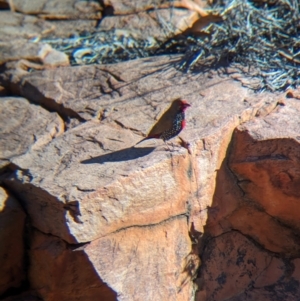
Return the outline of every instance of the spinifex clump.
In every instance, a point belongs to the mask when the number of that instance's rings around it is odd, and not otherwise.
[[[259,80],[252,88],[256,90],[282,90],[300,85],[300,18],[300,5],[299,0],[275,0],[263,1],[235,0],[227,1],[216,1],[212,11],[218,12],[222,18],[221,22],[209,25],[205,30],[206,37],[193,35],[187,38],[186,46],[183,50],[185,54],[180,64],[179,68],[185,71],[192,71],[197,72],[222,66],[236,67],[245,77],[254,77]],[[177,44],[173,41],[173,46]]]

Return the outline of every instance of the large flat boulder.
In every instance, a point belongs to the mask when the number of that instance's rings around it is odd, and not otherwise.
[[[0,49],[1,53],[0,58],[0,64],[11,61],[15,61],[19,60],[24,59],[35,62],[38,62],[46,67],[67,66],[69,65],[69,59],[67,55],[61,52],[54,49],[49,45],[44,43],[30,43],[25,39],[17,39],[19,40],[0,42]]]
[[[181,74],[172,68],[165,72],[161,71],[161,65],[168,58],[162,58],[157,61],[148,59],[137,62],[120,64],[104,67],[94,66],[71,69],[66,68],[35,73],[23,79],[21,89],[21,94],[45,106],[55,106],[59,104],[90,121],[69,130],[42,149],[30,151],[12,160],[18,170],[7,183],[22,199],[32,219],[33,225],[41,231],[58,236],[71,243],[87,242],[132,225],[145,225],[151,223],[158,223],[171,217],[186,213],[188,207],[192,212],[192,218],[201,232],[205,223],[206,209],[214,192],[214,170],[218,169],[223,159],[234,128],[242,122],[254,116],[261,107],[276,105],[277,100],[267,93],[258,97],[235,81],[217,78],[204,84]],[[187,114],[187,128],[183,136],[189,143],[193,154],[191,157],[185,148],[179,148],[170,154],[163,146],[153,149],[153,145],[136,148],[132,148],[146,133],[171,100],[178,97],[186,98],[193,106]],[[152,73],[147,76],[140,76],[140,71],[152,68]],[[202,222],[199,214],[205,216]],[[79,82],[79,77],[85,80]]]
[[[148,282],[149,292],[156,289],[160,296],[157,300],[179,300],[194,295],[193,280],[197,275],[201,245],[207,236],[216,237],[227,231],[238,230],[247,235],[251,235],[269,251],[298,255],[296,234],[280,227],[272,217],[263,215],[255,206],[246,206],[240,189],[236,182],[235,169],[227,162],[229,154],[236,152],[235,146],[243,147],[243,142],[235,144],[236,134],[235,129],[245,127],[250,120],[262,122],[274,115],[285,96],[266,93],[256,94],[232,79],[219,77],[215,74],[200,77],[181,73],[173,66],[179,58],[163,56],[110,65],[70,67],[27,73],[21,76],[11,76],[10,90],[49,110],[56,111],[67,119],[77,117],[78,123],[56,138],[37,148],[33,148],[11,160],[15,169],[5,180],[5,184],[19,198],[36,230],[30,252],[32,259],[30,282],[32,287],[42,297],[49,300],[73,298],[93,298],[106,295],[113,300],[118,295],[120,300],[145,299],[145,278],[137,271],[147,269],[150,273],[154,267],[146,262],[156,262],[158,254],[162,254],[161,248],[152,252],[149,242],[154,246],[157,237],[171,237],[170,246],[164,249],[168,258],[172,258],[173,250],[182,244],[183,250],[177,261],[167,267],[162,265]],[[178,97],[186,99],[192,106],[186,113],[187,126],[179,136],[189,144],[181,144],[176,137],[171,141],[174,145],[166,145],[161,141],[148,141],[134,147],[136,143],[142,139],[172,101]],[[215,285],[200,278],[206,286],[199,286],[201,295],[214,295]],[[168,279],[177,287],[166,289],[166,285],[156,280],[165,278],[167,268],[178,276]],[[274,230],[281,231],[279,238],[289,237],[289,244],[285,249],[276,244]],[[57,277],[46,276],[57,271],[65,271],[63,286],[56,282]],[[240,216],[255,216],[258,226],[250,227],[251,219],[243,221]],[[89,285],[97,288],[88,292],[84,289],[86,278],[93,279]],[[171,229],[178,229],[178,223],[187,230],[171,236]],[[131,258],[133,273],[128,277],[128,258]],[[143,244],[142,255],[135,251],[135,257],[129,254]],[[259,231],[264,223],[268,226],[270,234]],[[251,276],[241,289],[247,286],[252,280]],[[45,267],[45,256],[51,264]],[[233,161],[239,156],[232,155]],[[123,239],[125,234],[129,241]]]
[[[120,15],[105,16],[98,28],[105,31],[119,29],[130,31],[136,34],[137,38],[143,39],[150,38],[164,41],[173,36],[181,33],[191,26],[198,18],[197,12],[189,10],[185,10],[174,8],[165,8],[161,9],[154,9],[153,11],[144,9],[136,13]]]
[[[68,37],[73,34],[77,34],[83,31],[93,31],[97,23],[97,20],[60,20],[48,20],[42,19],[37,16],[32,15],[28,15],[5,10],[0,10],[0,41],[12,42],[11,41],[17,42],[18,39],[35,39],[49,36],[62,37]]]

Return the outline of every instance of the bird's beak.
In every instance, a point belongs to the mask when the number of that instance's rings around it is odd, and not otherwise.
[[[191,106],[189,103],[185,102],[183,105],[184,108],[187,108]]]

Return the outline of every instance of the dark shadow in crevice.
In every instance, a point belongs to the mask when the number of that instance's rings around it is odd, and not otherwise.
[[[98,0],[99,3],[103,9],[102,14],[102,19],[107,16],[114,16],[114,7],[112,5],[106,4],[104,0]]]
[[[9,3],[4,1],[5,2],[0,2],[0,11],[5,10],[6,11],[10,10],[10,8]]]
[[[245,300],[251,295],[260,300],[285,300],[287,295],[289,300],[299,300],[299,272],[294,269],[293,262],[288,252],[280,253],[270,250],[265,243],[272,244],[272,239],[276,248],[277,236],[280,240],[280,233],[273,231],[274,236],[270,235],[273,224],[263,218],[263,213],[268,217],[268,213],[261,207],[257,197],[264,197],[257,194],[250,194],[256,189],[256,185],[251,185],[253,178],[247,179],[254,169],[259,182],[263,174],[268,173],[272,180],[272,169],[263,166],[263,162],[267,162],[277,164],[281,163],[281,169],[284,169],[284,164],[290,160],[286,154],[291,150],[299,148],[295,140],[281,139],[281,145],[277,144],[276,139],[261,141],[252,139],[247,131],[242,133],[249,136],[241,138],[238,130],[235,130],[222,163],[216,174],[216,183],[211,206],[202,210],[207,210],[207,218],[203,236],[200,241],[199,254],[202,263],[200,267],[196,281],[198,285],[198,299],[209,300]],[[253,267],[264,277],[271,275],[271,269],[276,274],[280,275],[280,270],[284,270],[284,273],[270,284],[261,284],[258,276],[252,275]],[[297,230],[291,229],[290,234],[286,236],[288,244],[294,240],[295,246],[300,239],[294,234]],[[242,288],[235,287],[236,279],[242,279],[245,275],[249,275]],[[275,222],[285,231],[288,227],[275,218]],[[274,191],[283,191],[285,187],[278,187],[273,183]],[[248,163],[247,167],[238,169],[237,164]],[[290,249],[299,259],[298,249]],[[279,261],[276,267],[270,264]],[[264,256],[265,263],[259,260]],[[266,187],[266,191],[270,192],[270,187]],[[245,152],[246,147],[250,152]],[[280,229],[274,226],[274,230]],[[275,203],[272,198],[270,202]],[[281,249],[287,247],[282,245]],[[288,199],[285,205],[288,206]],[[261,169],[257,168],[258,164]]]

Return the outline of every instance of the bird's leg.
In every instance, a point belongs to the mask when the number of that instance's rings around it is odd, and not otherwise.
[[[178,137],[180,140],[180,145],[185,148],[186,148],[189,154],[191,154],[190,143],[184,140],[182,137],[178,136]]]

